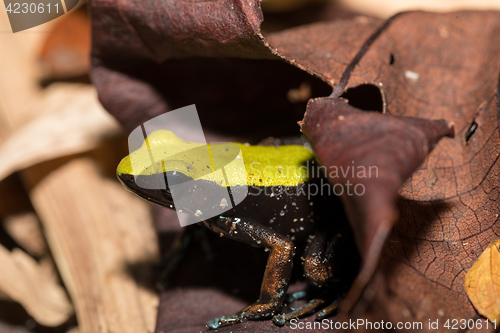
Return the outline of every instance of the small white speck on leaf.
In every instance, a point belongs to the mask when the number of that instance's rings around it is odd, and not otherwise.
[[[420,74],[409,70],[407,70],[406,72],[405,70],[405,75],[406,79],[407,79],[415,83],[418,82],[419,78],[420,78]]]

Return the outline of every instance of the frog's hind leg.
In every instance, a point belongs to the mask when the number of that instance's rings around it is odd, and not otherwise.
[[[334,249],[339,239],[330,232],[321,231],[316,233],[307,246],[304,252],[303,259],[304,275],[307,281],[312,285],[316,287],[321,287],[326,285],[333,279],[335,271],[334,263],[333,259]]]
[[[311,239],[304,252],[303,258],[304,275],[309,283],[316,287],[322,287],[328,284],[334,278],[335,268],[332,260],[334,252],[333,250],[337,244],[337,239],[331,230],[319,230]],[[283,326],[291,319],[304,316],[308,314],[316,312],[319,308],[325,304],[330,297],[328,297],[329,292],[323,292],[321,296],[313,299],[305,305],[290,312],[279,314],[273,317],[273,322],[278,326]],[[308,293],[303,291],[288,296],[290,303],[297,299],[306,297]],[[327,314],[335,311],[339,298],[331,305],[322,310],[321,313],[328,309]]]
[[[216,329],[223,325],[240,322],[251,319],[262,319],[271,317],[281,310],[291,276],[295,249],[293,242],[289,238],[278,233],[272,229],[262,225],[253,219],[245,218],[231,218],[222,217],[215,219],[204,221],[208,228],[227,237],[252,245],[262,247],[270,251],[258,301],[232,316],[217,318],[208,323],[207,328]]]

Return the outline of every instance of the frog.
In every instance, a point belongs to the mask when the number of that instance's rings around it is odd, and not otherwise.
[[[285,301],[294,298],[286,294],[291,279],[295,256],[300,252],[305,280],[315,288],[324,288],[334,281],[338,281],[341,273],[335,263],[335,256],[346,243],[338,240],[345,239],[350,230],[346,224],[336,224],[332,216],[346,221],[340,200],[332,191],[318,196],[318,190],[327,188],[329,184],[321,170],[312,150],[304,144],[290,144],[252,145],[240,143],[231,143],[233,148],[229,149],[226,143],[214,143],[202,144],[182,139],[170,130],[158,130],[149,134],[140,148],[124,158],[117,167],[117,178],[127,190],[150,202],[197,217],[207,228],[219,235],[263,249],[269,253],[258,300],[235,314],[216,318],[206,324],[208,329],[216,329],[222,326],[252,320],[272,319],[275,324],[281,326],[293,318],[299,317],[327,304],[317,315],[317,319],[323,318],[335,311],[341,296],[328,305],[326,299],[318,298],[312,300],[304,306],[287,313],[282,312]],[[228,184],[220,177],[213,177],[217,170],[214,166],[215,154],[219,158],[225,154],[229,157],[223,163],[239,158],[243,159],[244,175],[231,184],[231,192],[245,198],[238,203],[230,206],[228,200],[217,195],[218,191],[227,191]],[[207,203],[211,205],[226,208],[223,212],[213,216],[202,217]],[[172,191],[174,187],[191,203],[187,206],[179,206],[179,200],[173,200]],[[151,155],[168,157],[160,161],[152,162]],[[209,154],[200,154],[200,149],[205,149]],[[159,182],[161,186],[143,186],[154,184]]]

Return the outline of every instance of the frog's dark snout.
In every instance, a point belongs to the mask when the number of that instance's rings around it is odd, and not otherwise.
[[[174,209],[172,196],[166,182],[166,178],[164,174],[144,175],[135,176],[128,174],[117,174],[118,178],[124,187],[129,191],[149,201],[165,207]]]

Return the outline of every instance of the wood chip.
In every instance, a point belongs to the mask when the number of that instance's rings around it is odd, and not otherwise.
[[[151,265],[159,259],[156,239],[147,203],[125,191],[117,181],[109,179],[102,175],[94,160],[89,157],[47,162],[28,169],[23,172],[31,191],[32,202],[42,221],[49,244],[65,284],[74,303],[80,330],[84,333],[116,332],[125,333],[132,333],[153,331],[158,303],[158,294],[143,285],[151,281]]]
[[[46,326],[57,326],[67,321],[74,311],[66,295],[64,288],[56,284],[52,277],[46,274],[41,266],[31,257],[19,249],[15,249],[11,252],[4,247],[0,245],[0,267],[2,267],[2,274],[0,274],[0,288],[4,294],[23,305],[27,312],[39,323]]]

